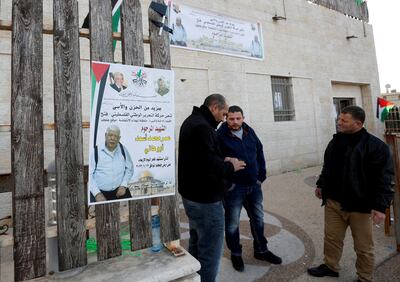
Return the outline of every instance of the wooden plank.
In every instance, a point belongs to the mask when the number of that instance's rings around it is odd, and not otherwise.
[[[54,57],[54,87],[55,131],[55,155],[57,186],[57,212],[59,263],[59,270],[63,271],[87,265],[85,215],[85,202],[83,168],[82,112],[81,99],[79,33],[78,34],[79,24],[78,4],[76,0],[53,0],[53,9],[54,35],[53,39]]]
[[[90,9],[91,13],[90,22],[91,58],[92,61],[113,62],[112,37],[111,8],[111,2],[102,0],[90,0]],[[121,255],[120,231],[119,212],[119,203],[110,203],[104,204],[96,205],[95,209],[96,213],[96,234],[98,247],[97,250],[97,254],[98,260],[103,260]]]
[[[0,30],[8,31],[12,31],[12,26],[11,21],[1,20],[0,21]],[[79,28],[79,37],[90,39],[90,34],[89,29],[85,28]],[[49,35],[53,35],[54,33],[53,26],[51,25],[45,24],[47,25],[43,25],[43,31],[42,29],[43,34]],[[120,32],[114,32],[113,31],[112,36],[114,40],[121,40],[122,36]],[[145,43],[149,43],[149,39],[147,36],[143,37],[143,42]]]
[[[150,21],[153,20],[161,22],[161,16],[149,8],[148,12],[149,18],[150,49],[152,66],[155,68],[164,69],[171,69],[170,45],[169,42],[169,33],[164,31],[161,36],[158,35],[159,29]],[[180,238],[179,221],[177,199],[176,193],[174,196],[160,197],[160,234],[162,242],[168,242],[176,240]],[[153,2],[164,3],[164,0],[157,0]],[[166,19],[165,25],[168,24]]]
[[[144,65],[144,55],[143,40],[141,6],[139,0],[126,0],[122,2],[121,11],[121,22],[122,44],[122,60],[124,64],[142,66]],[[151,208],[150,199],[145,199],[141,200],[129,201],[130,227],[131,249],[133,251],[151,247],[152,243],[151,218]]]
[[[14,255],[14,277],[16,281],[22,281],[46,275],[46,268],[45,227],[43,173],[44,160],[43,153],[43,71],[43,52],[42,31],[43,3],[39,0],[13,0],[12,16],[13,20],[12,29],[12,63],[11,102],[11,146],[12,174],[14,179],[13,196]]]
[[[391,137],[395,140],[391,142],[394,143],[393,154],[393,155],[395,166],[395,185],[394,187],[395,191],[393,207],[394,215],[394,234],[396,239],[397,251],[400,252],[400,136],[396,135],[391,135]]]

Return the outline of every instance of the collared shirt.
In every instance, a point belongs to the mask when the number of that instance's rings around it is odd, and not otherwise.
[[[128,183],[133,175],[133,164],[128,150],[124,146],[125,159],[123,155],[119,143],[113,152],[111,152],[103,145],[97,147],[98,153],[98,157],[97,168],[95,161],[93,152],[90,159],[90,190],[94,197],[102,190],[105,191],[112,191],[121,186],[128,187]]]

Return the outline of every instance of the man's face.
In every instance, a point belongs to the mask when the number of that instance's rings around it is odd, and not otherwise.
[[[177,26],[181,26],[181,19],[180,18],[176,18],[176,24]]]
[[[228,112],[227,117],[227,123],[229,128],[234,131],[240,130],[241,127],[244,121],[244,117],[241,112]]]
[[[111,151],[114,151],[118,144],[120,139],[120,135],[119,132],[113,131],[107,131],[105,135],[105,141],[107,149]]]
[[[347,134],[351,134],[356,132],[360,130],[363,126],[361,122],[357,120],[353,119],[352,115],[348,113],[341,113],[338,118],[337,122],[337,126],[338,132],[339,132]]]
[[[122,75],[120,74],[116,74],[114,80],[115,80],[115,84],[119,86],[119,87],[122,86],[124,79]]]
[[[214,117],[217,122],[223,122],[227,114],[228,110],[228,106],[229,105],[225,104],[225,107],[221,109],[218,106],[218,104],[214,104],[211,108],[211,111]]]

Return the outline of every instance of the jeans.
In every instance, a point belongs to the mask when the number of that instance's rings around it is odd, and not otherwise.
[[[222,257],[224,234],[224,223],[223,206],[221,201],[213,203],[198,203],[182,198],[186,214],[189,219],[190,238],[189,241],[189,253],[200,262],[201,266],[199,273],[202,282],[212,282],[216,281],[221,255]]]
[[[225,234],[227,246],[230,250],[232,255],[241,256],[242,252],[242,247],[240,243],[240,234],[239,230],[240,216],[242,206],[246,209],[250,222],[251,231],[253,238],[254,253],[264,253],[268,251],[267,244],[267,240],[264,235],[264,224],[263,201],[263,196],[260,183],[250,186],[245,186],[237,185],[233,187],[233,189],[228,191],[224,198],[225,218]]]

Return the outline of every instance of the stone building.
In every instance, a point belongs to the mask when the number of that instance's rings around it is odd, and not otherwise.
[[[335,130],[336,110],[349,103],[363,106],[367,113],[366,128],[380,136],[379,123],[374,119],[376,97],[380,95],[378,73],[372,26],[365,22],[313,3],[305,0],[254,0],[250,1],[236,0],[227,1],[185,0],[181,4],[249,21],[261,22],[264,52],[265,56],[262,61],[178,48],[171,48],[172,67],[175,73],[176,138],[182,121],[190,114],[193,105],[200,105],[208,94],[217,92],[226,96],[230,104],[240,105],[244,110],[246,120],[256,131],[264,146],[269,175],[320,164],[324,149]],[[0,84],[2,90],[0,94],[0,153],[2,157],[0,163],[0,172],[11,172],[10,131],[7,126],[10,122],[11,54],[11,31],[0,31]],[[53,88],[52,35],[44,35],[44,81],[43,85],[44,105],[44,123],[53,125]],[[89,122],[89,101],[90,97],[89,66],[90,60],[89,39],[80,38],[83,115],[83,122]],[[54,132],[49,125],[44,132],[45,144],[45,167],[54,157]],[[283,118],[273,103],[278,88],[285,92],[288,112]],[[11,0],[1,0],[0,20],[11,22]],[[44,0],[44,25],[52,25],[52,1]],[[79,0],[80,24],[88,13],[89,0]],[[142,1],[144,35],[148,34],[147,12],[150,1]],[[84,128],[85,164],[88,159],[89,128]],[[149,46],[145,45],[145,63],[150,64]],[[117,47],[115,58],[116,62],[121,62],[120,51]]]

